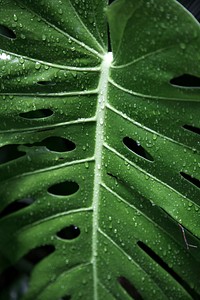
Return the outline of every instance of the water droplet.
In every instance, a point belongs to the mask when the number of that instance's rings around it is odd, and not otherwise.
[[[25,35],[24,34],[20,34],[20,36],[22,39],[26,39]]]
[[[85,168],[88,169],[89,167],[89,163],[87,162],[85,162]]]
[[[24,63],[24,59],[21,57],[20,57],[19,61],[22,65]]]
[[[76,78],[77,78],[77,73],[76,72],[72,72],[73,77]]]
[[[155,134],[153,134],[153,140],[156,140],[157,139],[157,135]]]
[[[18,18],[16,14],[15,13],[13,17],[15,22],[19,21],[18,20]]]
[[[185,51],[186,47],[185,43],[180,43],[180,47],[183,51],[184,49]]]
[[[41,68],[41,64],[38,62],[36,62],[35,67],[35,69],[39,70]]]

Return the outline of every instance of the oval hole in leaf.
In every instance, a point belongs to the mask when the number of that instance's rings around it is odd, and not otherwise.
[[[50,109],[41,109],[37,110],[31,111],[24,113],[20,113],[19,116],[26,119],[34,119],[45,118],[50,116],[53,115],[53,111]]]
[[[70,300],[71,298],[71,296],[69,295],[65,295],[67,296],[61,296],[63,297],[59,299],[61,300]]]
[[[122,287],[128,294],[129,295],[134,299],[143,300],[142,296],[140,294],[133,284],[126,278],[122,276],[121,276],[117,279],[119,283]]]
[[[18,144],[9,144],[11,145],[6,145],[0,148],[0,164],[3,164],[16,159],[21,157],[25,155],[26,155],[26,153],[18,150]]]
[[[183,172],[180,172],[180,175],[185,179],[197,187],[200,188],[200,180],[197,179]]]
[[[45,146],[48,150],[56,152],[68,152],[74,150],[76,147],[76,145],[71,141],[65,138],[54,136],[53,137],[49,137],[45,139],[40,142],[38,142],[30,144],[26,144],[26,146],[30,147],[37,146]]]
[[[48,192],[54,195],[63,196],[67,196],[71,195],[75,193],[79,190],[79,186],[76,182],[70,181],[66,181],[54,185],[48,188]]]
[[[110,173],[107,173],[107,175],[117,180],[118,181],[120,180],[114,175]]]
[[[57,233],[57,236],[63,239],[71,240],[77,238],[80,234],[80,230],[77,226],[73,225],[71,225],[69,226],[64,228]]]
[[[192,297],[192,299],[199,299],[197,293],[191,288],[190,287],[187,282],[182,279],[173,269],[169,267],[167,263],[164,262],[160,256],[159,256],[150,248],[144,243],[140,241],[137,242],[137,243],[140,248],[149,256],[158,264],[159,264],[161,268],[162,268],[168,273],[184,288]]]
[[[127,137],[124,137],[123,140],[124,145],[130,150],[143,158],[144,158],[150,161],[154,161],[153,157],[141,146],[139,142],[136,141],[131,138]]]
[[[194,88],[200,88],[200,78],[196,76],[188,74],[183,74],[183,75],[176,77],[170,80],[170,83],[175,86],[179,87]]]
[[[0,24],[0,35],[7,38],[11,39],[15,39],[16,37],[16,35],[13,30],[10,29],[4,25]]]
[[[52,86],[56,85],[56,83],[51,81],[38,81],[37,83],[38,85],[47,86]]]
[[[200,128],[189,125],[187,125],[187,124],[182,127],[194,133],[200,134]]]
[[[66,152],[74,150],[76,147],[76,145],[71,141],[65,138],[54,136],[53,137],[49,137],[42,141],[42,144],[48,149],[52,151],[59,152]]]
[[[0,214],[0,218],[2,218],[12,213],[14,213],[24,208],[29,206],[30,205],[34,202],[34,199],[32,198],[24,198],[26,199],[21,199],[13,202],[11,203],[3,209],[3,210]]]
[[[49,255],[55,251],[55,247],[52,245],[43,245],[45,246],[40,246],[33,249],[28,252],[24,257],[24,259],[28,261],[32,264],[34,265],[36,264]]]

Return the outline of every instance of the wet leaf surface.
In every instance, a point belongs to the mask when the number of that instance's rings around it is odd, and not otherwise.
[[[1,0],[0,20],[0,156],[0,240],[0,262],[2,285],[0,299],[39,300],[83,299],[87,300],[170,299],[200,299],[200,226],[200,195],[199,182],[200,152],[199,127],[200,91],[199,87],[200,69],[200,25],[177,1],[141,0],[118,0],[109,5],[104,0],[44,1]]]

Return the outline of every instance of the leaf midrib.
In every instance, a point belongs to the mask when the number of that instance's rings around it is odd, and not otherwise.
[[[98,220],[100,193],[101,177],[102,157],[102,153],[104,141],[104,130],[105,112],[107,101],[108,83],[110,66],[112,61],[112,53],[108,52],[104,57],[102,62],[101,69],[101,73],[99,83],[96,115],[96,119],[97,125],[96,124],[95,155],[95,168],[94,170],[95,174],[94,179],[93,202],[93,219],[92,250],[93,275],[94,282],[94,300],[98,299],[97,287],[98,283],[97,268],[97,262],[96,258],[97,254],[97,244],[98,224]]]

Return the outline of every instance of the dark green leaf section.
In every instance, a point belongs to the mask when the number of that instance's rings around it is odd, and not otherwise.
[[[35,93],[39,93],[44,95],[49,94],[57,95],[62,95],[68,92],[79,92],[88,89],[92,91],[94,90],[98,84],[98,73],[95,71],[86,72],[77,71],[76,69],[72,71],[66,69],[62,66],[53,66],[47,65],[43,62],[25,61],[24,58],[16,57],[7,54],[7,59],[9,62],[5,60],[1,62],[2,73],[1,84],[1,91],[6,94],[19,94],[22,89],[25,94],[30,95]],[[10,86],[10,82],[12,82],[12,89]],[[49,85],[44,83],[49,82]]]
[[[93,293],[93,280],[91,259],[92,253],[92,210],[94,171],[94,156],[96,124],[95,120],[101,59],[106,47],[107,26],[103,14],[105,3],[96,1],[82,3],[67,1],[25,1],[3,1],[1,4],[0,21],[1,110],[0,140],[1,166],[1,217],[0,236],[2,237],[0,261],[1,271],[13,264],[16,274],[0,293],[0,299],[10,299],[11,293],[15,293],[17,299],[70,299],[75,297],[89,299]],[[28,268],[23,268],[27,263],[27,253],[31,252],[34,258],[36,248],[41,254],[42,248],[47,246],[55,248],[52,254],[46,253],[40,262],[33,261]]]
[[[2,8],[0,14],[1,25],[5,26],[16,34],[16,39],[12,41],[6,36],[0,36],[1,49],[13,52],[13,45],[15,48],[15,53],[24,56],[34,59],[44,61],[55,64],[81,66],[97,64],[97,58],[98,52],[103,52],[102,43],[102,38],[105,42],[105,33],[106,31],[105,22],[101,17],[101,22],[97,23],[101,26],[95,29],[94,22],[96,25],[94,11],[100,18],[102,14],[104,4],[102,0],[100,4],[95,0],[96,3],[87,5],[87,2],[79,4],[79,10],[76,10],[76,6],[73,1],[68,0],[55,2],[53,1],[15,1],[11,0],[9,1],[3,0],[1,3]],[[88,17],[88,15],[92,15],[92,19]],[[95,30],[96,36],[93,35]]]
[[[13,292],[18,300],[49,300],[84,299],[88,300],[173,299],[183,300],[200,299],[200,237],[199,222],[200,218],[199,153],[199,127],[200,92],[199,87],[174,85],[174,80],[188,74],[198,80],[200,73],[199,61],[200,29],[196,21],[175,0],[157,1],[115,0],[109,8],[106,0],[12,1],[2,0],[0,14],[0,158],[0,266],[3,278],[8,278],[7,272],[14,272],[13,277],[5,282],[0,293],[0,300],[10,300]],[[107,28],[105,11],[107,11],[114,57],[111,64],[109,55],[104,55],[107,51]]]
[[[61,125],[64,125],[77,120],[77,115],[80,110],[82,111],[81,118],[86,118],[90,119],[95,116],[96,106],[96,98],[97,96],[89,93],[89,94],[81,96],[82,95],[69,95],[68,97],[64,95],[57,97],[53,97],[52,95],[46,96],[42,96],[38,94],[36,97],[27,96],[21,95],[22,96],[4,95],[2,97],[2,103],[1,110],[0,114],[4,121],[0,125],[1,133],[12,134],[17,132],[21,132],[35,130],[42,132],[50,130],[56,128],[60,128]],[[49,117],[27,119],[23,117],[22,113],[28,113],[37,111],[42,109],[48,109],[52,110],[53,114]],[[76,105],[72,106],[75,101]],[[29,142],[27,139],[27,143]]]
[[[146,98],[175,100],[178,99],[199,101],[199,90],[193,89],[186,89],[176,88],[169,83],[174,78],[184,74],[188,74],[200,77],[200,70],[196,64],[200,59],[199,49],[200,45],[199,31],[200,33],[199,25],[190,14],[184,13],[181,6],[174,1],[165,1],[161,5],[159,1],[133,1],[130,0],[126,1],[117,1],[113,3],[108,11],[108,15],[113,43],[114,61],[114,70],[112,73],[112,78],[115,83],[135,94]],[[125,28],[121,34],[120,42],[115,45],[115,43],[119,37],[116,22],[117,18],[122,18]],[[129,14],[127,14],[127,7],[129,7]],[[122,4],[127,2],[127,6]]]

